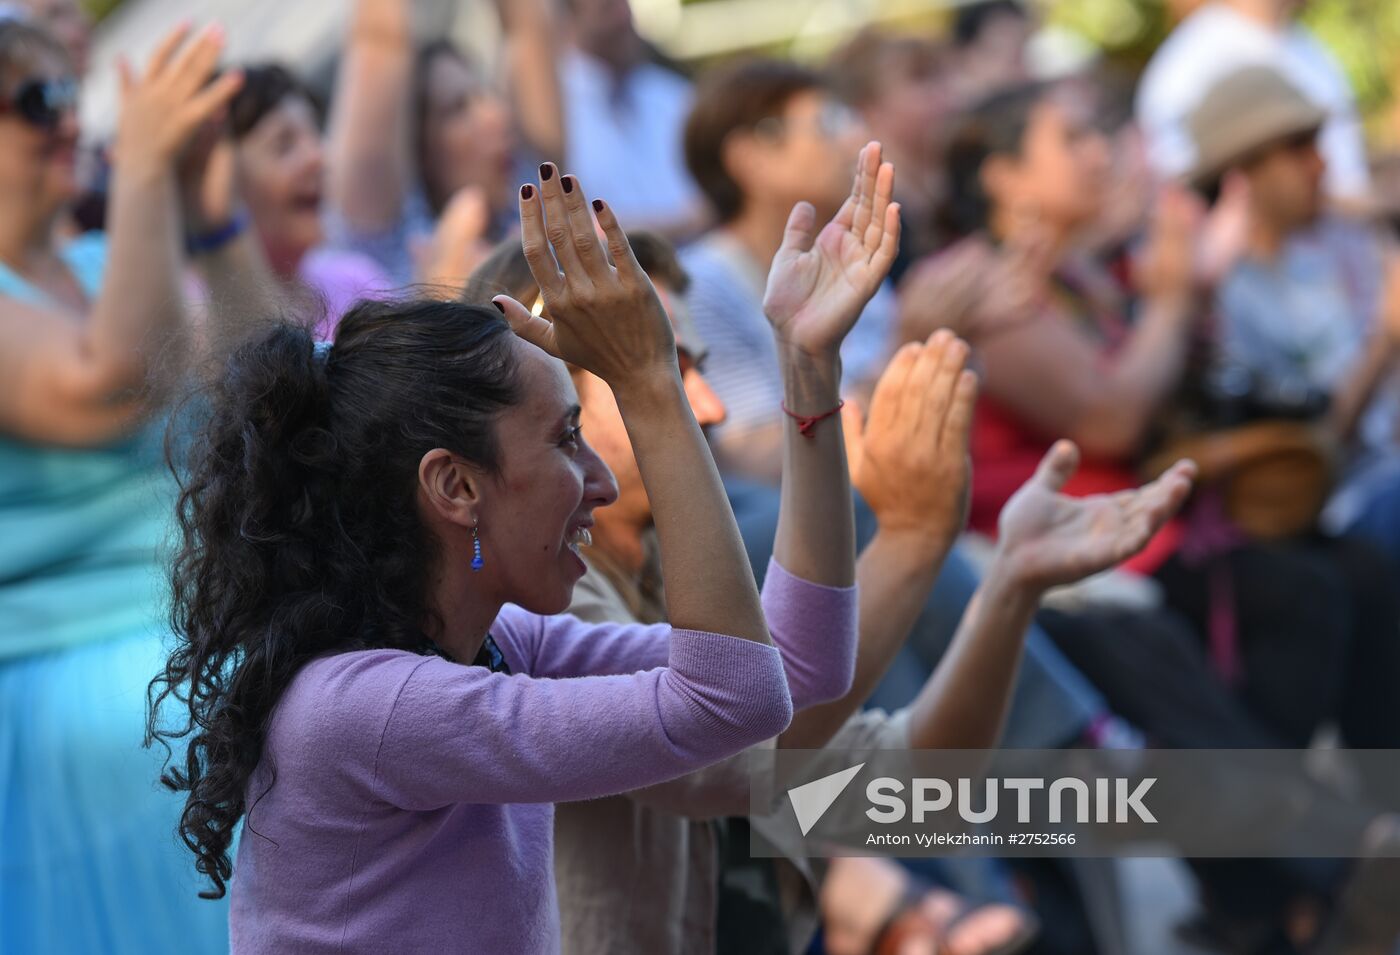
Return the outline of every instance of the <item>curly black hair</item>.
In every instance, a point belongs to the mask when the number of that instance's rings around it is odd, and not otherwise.
[[[177,831],[196,856],[196,868],[214,884],[202,897],[222,898],[233,871],[229,851],[236,824],[260,795],[248,792],[277,700],[304,664],[325,653],[377,647],[430,653],[437,624],[425,590],[437,549],[416,508],[417,468],[424,452],[444,447],[492,474],[498,469],[495,419],[521,398],[509,326],[497,309],[461,303],[423,300],[397,304],[360,303],[344,317],[330,352],[320,355],[307,328],[284,323],[237,351],[212,389],[204,423],[175,467],[181,484],[177,513],[180,535],[172,569],[174,650],[148,689],[147,746],[158,741],[168,750],[161,782],[188,795]],[[166,707],[179,713],[174,726],[162,718]],[[185,745],[178,758],[171,743]]]

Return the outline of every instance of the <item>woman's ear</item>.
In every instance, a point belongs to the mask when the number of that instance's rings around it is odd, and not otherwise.
[[[419,493],[429,510],[445,521],[465,527],[476,525],[480,504],[481,476],[476,469],[445,449],[437,448],[426,452],[420,461],[418,472]]]

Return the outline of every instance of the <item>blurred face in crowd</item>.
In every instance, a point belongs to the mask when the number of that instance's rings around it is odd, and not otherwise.
[[[1318,148],[1317,131],[1307,131],[1272,145],[1241,168],[1249,184],[1252,207],[1285,231],[1301,228],[1313,223],[1322,213],[1324,206],[1325,161]]]
[[[513,155],[515,146],[511,117],[504,101],[459,57],[445,52],[434,56],[426,72],[421,137],[424,182],[433,203],[444,204],[458,190],[469,185],[480,187],[495,208],[504,204],[512,194]]]
[[[897,52],[884,66],[877,96],[864,107],[863,114],[875,136],[894,142],[906,144],[906,148],[930,149],[937,143],[956,104],[956,95],[935,52],[931,50],[919,51],[910,48]]]
[[[272,264],[281,272],[292,272],[302,257],[322,240],[321,209],[324,169],[324,153],[320,128],[314,106],[301,95],[288,95],[262,117],[236,145],[236,170],[240,191]]]
[[[798,201],[810,201],[816,208],[819,222],[832,217],[849,194],[858,151],[867,139],[864,125],[850,109],[821,90],[805,90],[789,99],[780,116],[764,120],[754,129],[734,133],[724,151],[725,167],[744,193],[746,206],[762,197],[762,201],[788,211]]]
[[[978,59],[990,71],[1015,79],[1025,76],[1024,56],[1026,47],[1032,35],[1032,24],[1027,16],[1006,12],[990,17],[985,23],[972,44],[966,48],[966,57]]]
[[[1029,217],[1067,233],[1095,221],[1102,204],[1104,184],[1110,170],[1110,151],[1106,141],[1074,104],[1052,94],[1045,97],[1032,108],[1021,142],[1019,154],[993,154],[982,166],[982,182],[993,205],[993,222]]]
[[[629,549],[637,546],[641,532],[653,523],[651,507],[622,417],[611,390],[602,380],[583,370],[571,369],[582,409],[580,423],[590,444],[616,477],[619,498],[612,506],[599,510],[595,515],[594,544],[615,557],[624,557]],[[683,384],[693,413],[702,429],[722,423],[726,414],[724,406],[700,372],[696,357],[683,347],[678,347]],[[684,307],[679,295],[663,284],[657,283],[657,291],[672,320],[676,321],[676,308]]]
[[[46,214],[55,213],[77,195],[76,157],[79,132],[76,113],[76,78],[58,56],[40,54],[0,71],[0,189],[0,195],[22,197],[27,204],[37,201]]]
[[[640,39],[635,29],[629,0],[569,0],[574,40],[580,49],[620,69],[631,65],[639,60],[642,52]]]
[[[55,38],[66,50],[77,75],[81,76],[86,72],[91,38],[91,20],[78,0],[25,0],[24,4],[34,23]]]

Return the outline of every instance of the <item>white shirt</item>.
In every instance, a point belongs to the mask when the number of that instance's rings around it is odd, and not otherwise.
[[[596,59],[576,49],[567,53],[561,74],[568,147],[566,168],[579,177],[591,194],[606,199],[624,226],[664,224],[691,217],[703,201],[686,169],[683,156],[683,130],[692,100],[691,85],[679,75],[648,62],[630,69],[619,85],[610,69]]]
[[[1333,197],[1364,198],[1370,191],[1370,175],[1363,132],[1356,111],[1353,90],[1333,57],[1310,32],[1297,24],[1275,31],[1219,3],[1208,4],[1186,18],[1157,50],[1142,77],[1136,104],[1137,118],[1146,135],[1149,160],[1160,175],[1174,178],[1189,171],[1197,154],[1186,120],[1213,86],[1228,75],[1246,66],[1273,66],[1332,116],[1323,131],[1319,146],[1327,163],[1327,186]]]

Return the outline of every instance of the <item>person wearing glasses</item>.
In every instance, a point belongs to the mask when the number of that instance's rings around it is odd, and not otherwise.
[[[216,29],[186,41],[187,29],[166,36],[143,73],[124,72],[108,233],[65,240],[64,218],[78,191],[74,167],[78,137],[73,66],[60,42],[29,23],[13,19],[0,21],[0,754],[0,950],[19,952],[126,951],[218,952],[226,945],[226,908],[198,901],[174,834],[179,802],[151,784],[159,762],[141,748],[146,685],[159,665],[163,634],[160,549],[175,497],[160,453],[168,385],[158,373],[178,367],[194,346],[181,305],[181,211],[177,200],[176,159],[198,127],[224,108],[240,83],[235,73],[207,85],[223,43]]]

